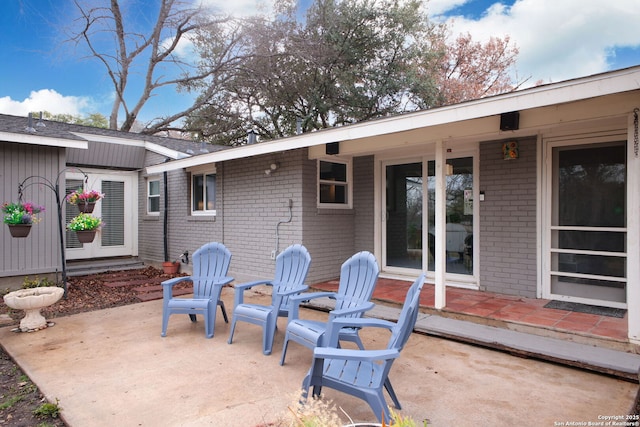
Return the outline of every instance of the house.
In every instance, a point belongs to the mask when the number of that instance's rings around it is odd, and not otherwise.
[[[147,193],[147,188],[140,189],[141,177],[146,162],[153,161],[159,162],[198,154],[203,147],[190,141],[129,133],[0,114],[0,203],[18,201],[19,184],[23,183],[23,200],[46,206],[41,221],[26,238],[11,238],[7,227],[3,226],[0,232],[0,285],[17,287],[27,275],[43,277],[55,272],[60,280],[63,270],[62,251],[66,261],[114,257],[137,257],[139,253],[139,212],[155,211],[156,223],[159,222],[160,194],[156,193],[151,206],[146,206],[147,199],[138,196]],[[81,244],[73,232],[65,230],[65,225],[78,213],[77,208],[66,203],[64,195],[81,187],[97,190],[108,195],[98,203],[94,214],[101,217],[106,225],[92,244]],[[149,231],[147,241],[153,248],[151,257],[159,262],[164,260],[162,228]],[[61,244],[59,228],[61,224],[65,241]],[[60,222],[58,215],[58,201],[61,209]],[[209,147],[209,151],[226,147]]]
[[[377,256],[383,277],[415,278],[423,269],[436,287],[436,309],[446,306],[445,287],[453,286],[518,296],[627,309],[629,342],[640,345],[640,167],[638,135],[638,109],[640,105],[640,67],[633,67],[429,110],[421,111],[160,163],[146,165],[146,182],[160,181],[163,173],[169,174],[171,253],[197,246],[203,233],[225,243],[233,254],[231,273],[240,280],[271,276],[275,254],[292,242],[304,243],[312,255],[309,284],[336,277],[342,262],[356,251],[369,250]],[[153,218],[140,214],[141,247],[147,237]]]
[[[305,244],[312,256],[309,284],[337,277],[341,263],[358,250],[374,252],[384,277],[413,279],[423,270],[436,288],[436,308],[446,307],[445,288],[451,286],[532,298],[540,298],[627,309],[629,342],[640,345],[640,167],[637,117],[640,106],[640,67],[633,67],[458,104],[232,148],[209,147],[217,151],[194,155],[178,141],[119,133],[66,130],[63,136],[45,135],[45,131],[27,134],[20,128],[6,126],[0,115],[0,144],[4,199],[15,199],[17,183],[27,175],[43,174],[52,180],[68,166],[88,167],[96,176],[89,186],[128,175],[134,187],[121,202],[124,229],[129,228],[133,249],[127,252],[149,263],[176,257],[185,250],[192,252],[207,241],[221,241],[233,252],[230,273],[239,281],[272,276],[275,255],[293,242]],[[56,230],[51,214],[29,239],[10,239],[6,230],[1,231],[3,258],[0,277],[57,269],[55,235],[42,229]],[[84,176],[64,171],[66,189],[77,186]],[[39,203],[56,206],[45,190],[37,194]],[[66,251],[70,258],[87,249],[71,247],[67,236]],[[102,247],[88,256],[120,256]],[[99,149],[113,145],[111,154],[98,154]],[[80,153],[95,152],[92,164]],[[114,152],[127,154],[117,160]]]

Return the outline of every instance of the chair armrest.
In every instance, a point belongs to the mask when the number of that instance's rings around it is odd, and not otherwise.
[[[397,349],[364,350],[325,347],[315,347],[313,352],[314,354],[314,359],[337,359],[346,360],[369,361],[394,359],[399,357],[400,353]]]
[[[358,328],[373,327],[386,329],[390,331],[396,327],[396,323],[382,319],[372,318],[352,318],[348,317],[346,318],[336,318],[329,321],[327,327],[325,335],[325,346],[338,348],[339,342],[339,335],[342,328]]]
[[[372,302],[368,301],[363,303],[356,306],[346,308],[337,310],[332,310],[330,313],[330,320],[331,320],[348,315],[367,311],[372,309],[376,305]]]
[[[190,281],[192,282],[193,280],[191,276],[184,276],[180,277],[177,277],[161,282],[162,287],[172,287],[181,282],[186,281]]]
[[[218,277],[214,277],[213,279],[219,284],[223,285],[223,286],[228,284],[231,283],[234,279],[233,277],[227,276],[220,276]]]
[[[288,321],[299,318],[299,306],[301,302],[324,297],[331,298],[335,298],[336,293],[332,292],[312,292],[308,293],[303,293],[296,295],[290,296],[289,301],[290,305],[288,309]]]
[[[249,289],[250,289],[255,286],[264,284],[265,285],[272,286],[272,284],[271,280],[255,280],[257,281],[253,281],[234,285],[234,289],[243,291]]]
[[[306,291],[309,287],[307,285],[304,285],[284,291],[278,292],[279,295],[286,296],[295,295]]]
[[[234,306],[235,308],[239,305],[244,303],[244,291],[248,290],[255,286],[262,285],[273,286],[272,282],[269,280],[258,280],[235,285]]]
[[[190,280],[195,281],[203,280],[204,281],[212,281],[216,284],[226,285],[234,280],[234,278],[229,276],[204,276],[198,277],[190,276]]]
[[[291,297],[292,302],[293,301],[297,301],[299,303],[303,301],[306,301],[319,298],[326,297],[335,299],[335,295],[337,295],[333,292],[309,292],[311,293],[306,293]]]

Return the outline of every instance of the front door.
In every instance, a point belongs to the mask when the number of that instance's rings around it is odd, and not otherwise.
[[[544,297],[612,307],[626,308],[626,145],[625,141],[614,140],[587,144],[580,141],[566,141],[548,144],[547,155],[551,163],[548,196],[548,218],[545,272]]]
[[[136,247],[135,242],[137,218],[134,207],[138,205],[135,190],[136,175],[129,173],[119,173],[86,172],[88,176],[88,183],[84,183],[84,178],[81,174],[71,173],[66,174],[66,194],[83,187],[89,190],[96,190],[106,195],[98,202],[92,214],[101,218],[104,224],[92,243],[83,244],[79,242],[74,232],[67,230],[65,238],[67,251],[66,256],[68,260],[136,255]],[[77,207],[66,203],[66,220],[67,224],[78,213]]]

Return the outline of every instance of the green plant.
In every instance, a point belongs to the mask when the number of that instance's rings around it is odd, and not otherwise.
[[[44,206],[39,206],[29,202],[24,203],[20,202],[14,203],[9,203],[5,202],[2,206],[3,218],[3,223],[11,225],[34,224],[40,221],[38,214],[45,210]]]
[[[46,277],[41,279],[37,276],[33,279],[29,279],[29,276],[26,276],[23,281],[22,286],[23,289],[27,289],[31,288],[42,287],[57,286],[57,284]]]
[[[404,417],[393,409],[394,408],[389,407],[391,418],[391,424],[388,425],[383,422],[382,425],[384,427],[417,427],[416,422],[412,418],[408,416]],[[423,420],[423,427],[428,427],[428,420]]]
[[[338,427],[343,426],[347,424],[340,419],[339,411],[345,416],[349,423],[354,424],[354,422],[348,414],[341,408],[334,405],[332,401],[322,398],[312,397],[304,398],[302,392],[292,394],[294,403],[288,406],[286,412],[278,417],[278,419],[274,422],[262,424],[256,427]],[[418,427],[417,423],[409,416],[403,416],[390,407],[390,411],[391,419],[389,424],[381,423],[382,427]],[[423,420],[422,427],[428,427],[428,420]]]
[[[9,408],[13,406],[16,403],[22,400],[24,396],[16,395],[12,395],[14,396],[9,396],[6,400],[1,403],[0,404],[0,410],[4,410]]]
[[[73,218],[67,226],[67,228],[73,231],[82,231],[93,230],[97,229],[102,226],[102,221],[101,219],[90,214],[82,213]]]
[[[34,410],[33,413],[36,417],[43,418],[49,417],[53,418],[57,418],[59,416],[61,409],[58,404],[59,402],[57,398],[55,403],[44,403]]]
[[[104,198],[104,194],[94,190],[87,191],[80,188],[67,195],[66,199],[70,204],[75,205],[79,203],[94,203],[103,198]]]

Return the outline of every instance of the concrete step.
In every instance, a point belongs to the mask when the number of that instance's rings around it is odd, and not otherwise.
[[[640,355],[635,353],[570,341],[566,339],[554,338],[492,326],[421,312],[416,323],[414,331],[420,333],[458,341],[506,352],[522,357],[533,358],[597,372],[637,383],[640,382]],[[383,304],[378,304],[364,316],[397,321],[402,308]],[[330,310],[332,304],[321,299],[310,302],[307,307],[325,311]]]
[[[67,262],[67,277],[92,275],[109,271],[114,271],[138,269],[144,268],[145,264],[136,257],[120,257],[116,258],[110,258],[90,260],[76,260]]]

